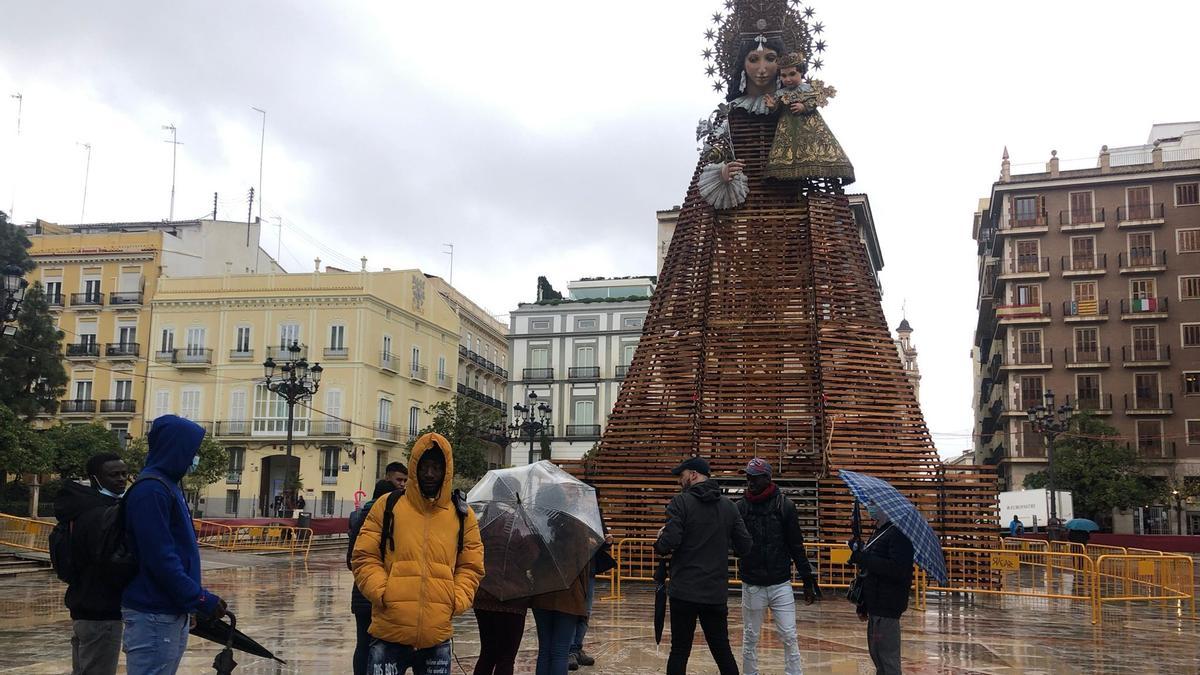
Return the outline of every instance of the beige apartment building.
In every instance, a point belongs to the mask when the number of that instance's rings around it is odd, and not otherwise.
[[[346,516],[354,507],[357,492],[369,493],[388,462],[408,460],[404,445],[429,423],[428,406],[452,398],[460,337],[460,318],[432,281],[419,271],[349,272],[327,268],[325,272],[218,276],[161,279],[152,306],[151,343],[146,420],[171,412],[199,422],[230,451],[227,479],[208,486],[201,496],[200,510],[207,518],[270,516],[274,499],[285,490],[287,407],[283,399],[263,384],[263,362],[269,357],[280,363],[289,356],[285,346],[297,343],[309,364],[319,362],[325,371],[313,400],[294,408],[292,466],[298,469],[306,509],[317,517]]]
[[[976,443],[976,461],[998,467],[1004,489],[1020,489],[1026,476],[1046,468],[1046,452],[1042,436],[1031,432],[1025,413],[1052,390],[1056,401],[1099,416],[1150,464],[1153,474],[1175,485],[1200,478],[1200,124],[1155,125],[1146,145],[1102,149],[1098,158],[1080,168],[1063,167],[1056,155],[1037,173],[1015,172],[1005,152],[1001,175],[975,215],[973,233],[978,245],[978,319],[974,342]],[[1116,529],[1141,533],[1200,532],[1200,505],[1180,503],[1153,505],[1115,516]]]
[[[145,411],[146,370],[150,355],[151,305],[162,277],[221,273],[227,267],[245,272],[280,268],[258,247],[259,225],[209,220],[59,225],[39,220],[24,228],[32,243],[29,252],[37,266],[28,277],[44,286],[57,325],[64,334],[64,365],[70,379],[57,418],[70,423],[100,421],[113,431],[121,442],[141,432]],[[41,422],[51,423],[48,415]]]

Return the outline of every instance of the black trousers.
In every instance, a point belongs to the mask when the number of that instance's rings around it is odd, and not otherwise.
[[[481,610],[477,608],[474,612],[477,620],[480,640],[480,654],[472,675],[513,675],[516,658],[522,641],[526,617],[524,612],[520,614]]]
[[[368,632],[371,621],[371,611],[368,607],[361,609],[352,609],[356,624],[356,641],[352,659],[353,675],[368,675],[368,659],[371,637]]]
[[[739,670],[730,646],[728,631],[728,604],[700,604],[674,598],[670,599],[671,647],[666,671],[668,675],[686,675],[688,662],[691,652],[697,619],[704,633],[707,644],[721,675],[738,675]]]

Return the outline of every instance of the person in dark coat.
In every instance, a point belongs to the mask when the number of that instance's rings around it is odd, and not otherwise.
[[[64,601],[72,620],[72,675],[111,675],[117,672],[122,636],[121,603],[121,588],[109,582],[105,568],[97,564],[93,553],[99,546],[98,537],[104,512],[109,507],[117,504],[127,485],[128,471],[125,463],[117,454],[104,453],[91,456],[86,465],[90,486],[70,481],[65,481],[55,501],[55,516],[60,523],[69,523],[70,570],[69,575],[72,579],[67,588]]]
[[[351,610],[356,622],[356,641],[352,659],[353,675],[367,675],[367,664],[371,638],[368,631],[370,624],[372,611],[370,602],[358,589],[357,584],[352,584]],[[351,557],[358,534],[367,515],[377,500],[386,496],[397,489],[392,481],[382,478],[374,486],[372,498],[351,514],[349,518],[348,545],[346,555],[346,564],[348,569],[352,570]]]
[[[738,667],[730,647],[728,636],[728,569],[730,548],[740,557],[750,552],[752,539],[735,505],[721,494],[720,486],[710,478],[708,462],[697,456],[684,461],[671,472],[678,477],[682,492],[667,505],[667,523],[659,532],[654,548],[660,556],[670,556],[668,596],[670,600],[671,648],[666,671],[669,675],[685,675],[698,619],[709,647],[721,675],[738,675]]]
[[[806,605],[814,604],[820,593],[812,567],[807,557],[797,511],[792,501],[782,494],[772,479],[771,465],[763,459],[755,458],[746,466],[747,486],[745,497],[736,503],[754,543],[750,552],[738,560],[742,589],[743,639],[742,655],[744,672],[748,675],[758,675],[757,648],[766,610],[770,608],[784,651],[785,675],[801,675],[802,669],[796,629],[795,597],[791,583],[793,562],[804,587],[803,594]]]
[[[859,619],[866,622],[869,653],[879,675],[899,675],[901,671],[901,636],[900,617],[907,608],[913,576],[914,549],[912,543],[878,506],[868,502],[866,506],[869,514],[876,520],[876,529],[866,544],[854,539],[850,542],[851,556],[849,561],[859,567],[860,598],[856,609]]]

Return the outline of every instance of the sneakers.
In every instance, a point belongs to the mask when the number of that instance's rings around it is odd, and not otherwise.
[[[581,650],[575,654],[576,661],[582,666],[593,666],[595,663],[595,659]]]
[[[576,653],[572,652],[568,654],[568,662],[567,666],[569,671],[574,671],[579,669],[580,665]]]

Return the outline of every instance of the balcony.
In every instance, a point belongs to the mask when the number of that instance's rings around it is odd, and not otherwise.
[[[450,389],[453,383],[453,378],[444,372],[438,372],[435,377],[436,385],[440,388]]]
[[[242,482],[242,471],[228,471],[226,477],[226,483],[229,484],[240,485]]]
[[[470,351],[464,346],[460,344],[458,347],[458,351],[460,356],[465,357],[469,359],[469,355]]]
[[[1068,369],[1106,368],[1111,365],[1111,349],[1106,347],[1086,351],[1069,348],[1064,348],[1064,355]]]
[[[1059,215],[1059,225],[1061,231],[1075,231],[1101,229],[1105,226],[1106,215],[1103,207],[1089,209],[1082,209],[1060,210]]]
[[[1123,395],[1123,402],[1126,415],[1173,415],[1173,394],[1157,392],[1142,392],[1134,395],[1127,394]]]
[[[1080,277],[1101,276],[1106,274],[1107,258],[1107,253],[1098,253],[1091,256],[1060,256],[1060,267],[1063,277]]]
[[[498,376],[507,381],[509,377],[509,371],[503,367],[497,366],[496,373]]]
[[[615,368],[615,377],[618,379],[622,379],[626,377],[628,373],[629,365],[617,365]]]
[[[100,353],[100,344],[93,342],[82,342],[78,343],[70,343],[66,345],[66,357],[69,359],[94,359],[99,357]]]
[[[103,306],[103,295],[97,292],[93,293],[74,293],[70,295],[71,299],[70,303],[72,307],[86,307],[97,308]]]
[[[1002,354],[998,353],[994,353],[988,363],[988,375],[993,381],[997,380],[1004,364],[1004,360]]]
[[[143,304],[143,293],[138,290],[133,292],[113,292],[109,294],[109,305],[113,307],[136,307]]]
[[[1067,404],[1073,407],[1076,412],[1085,412],[1094,415],[1099,415],[1104,416],[1111,415],[1113,411],[1111,394],[1091,394],[1072,400],[1068,395]]]
[[[1156,204],[1139,204],[1117,207],[1117,227],[1122,228],[1143,227],[1163,224],[1165,220],[1163,203]]]
[[[1010,215],[1005,231],[1017,234],[1024,233],[1044,232],[1048,231],[1048,214],[1044,211],[1037,213],[1024,213],[1020,214],[1014,213]]]
[[[381,353],[380,360],[380,368],[384,371],[393,374],[397,374],[396,358],[389,352],[385,351]]]
[[[1138,439],[1136,451],[1142,459],[1155,460],[1173,460],[1176,456],[1177,449],[1175,441],[1170,441],[1164,442],[1162,437],[1146,437]],[[1127,443],[1126,447],[1133,450],[1133,446]]]
[[[1072,322],[1107,321],[1109,313],[1108,299],[1093,300],[1072,300],[1063,302],[1064,321]]]
[[[1049,257],[1023,256],[1016,258],[1011,258],[1005,261],[1003,272],[1000,276],[1001,279],[1017,279],[1050,278],[1050,264]]]
[[[214,434],[214,423],[206,420],[196,420],[189,418],[188,419],[205,430],[208,435],[213,436]],[[145,422],[145,432],[148,434],[152,427],[155,420],[153,419],[147,419]],[[250,422],[245,422],[247,429],[247,436],[248,433]]]
[[[1051,319],[1051,307],[1050,303],[1034,304],[1003,305],[996,308],[995,315],[1001,325],[1018,324],[1036,324],[1049,323]]]
[[[136,401],[129,399],[110,399],[100,401],[100,412],[103,414],[120,414],[131,415],[136,413]]]
[[[349,352],[347,348],[341,347],[336,348],[328,347],[323,350],[323,357],[327,360],[346,360],[349,356]]]
[[[183,349],[176,349],[156,352],[155,360],[161,363],[170,363],[181,369],[206,368],[212,365],[212,349],[197,347],[188,347]]]
[[[575,438],[592,439],[596,439],[600,437],[601,431],[600,425],[592,424],[582,425],[572,424],[566,426],[566,437],[569,439]]]
[[[1026,351],[1022,350],[1014,352],[1011,360],[1001,366],[1001,370],[1042,370],[1051,368],[1053,364],[1053,352],[1051,349],[1043,348],[1037,351]]]
[[[1121,320],[1164,319],[1168,317],[1168,309],[1169,301],[1167,297],[1152,298],[1122,299],[1120,305]]]
[[[1139,368],[1146,367],[1164,367],[1170,365],[1171,352],[1168,343],[1150,346],[1122,346],[1121,350],[1123,365],[1127,367]]]
[[[524,368],[522,375],[523,381],[548,381],[554,379],[554,368]]]
[[[331,437],[348,438],[351,434],[351,421],[327,417],[321,418],[315,418],[310,421],[308,433],[308,437]]]
[[[250,349],[244,349],[237,348],[230,350],[229,361],[252,361],[254,358],[254,352]]]
[[[411,379],[422,382],[428,382],[428,368],[418,363],[412,363],[410,366],[410,375]]]
[[[129,360],[138,359],[140,352],[140,346],[136,343],[107,343],[105,353],[108,358],[115,360]]]
[[[1167,264],[1167,250],[1154,251],[1150,250],[1139,250],[1127,254],[1123,252],[1118,254],[1119,268],[1120,274],[1139,274],[1165,271]]]
[[[97,409],[97,401],[85,399],[75,399],[71,400],[62,400],[59,404],[59,413],[62,415],[91,415],[96,413]]]
[[[64,297],[61,293],[53,295],[46,295],[46,300],[51,309],[58,309],[64,307]]]
[[[252,426],[252,422],[248,420],[227,420],[214,422],[214,431],[213,435],[217,437],[247,437],[251,435]],[[286,430],[280,434],[286,434]]]
[[[600,368],[595,366],[582,366],[578,367],[568,367],[568,379],[573,380],[597,380],[600,376]]]
[[[286,345],[268,345],[265,350],[266,358],[269,358],[279,363],[292,360],[297,360],[302,358],[307,359],[307,345],[302,344],[298,344],[300,351],[293,354]]]
[[[398,443],[401,435],[401,427],[383,422],[377,422],[374,426],[373,436],[375,440],[385,442]]]
[[[336,485],[338,482],[338,475],[335,473],[331,475],[323,473],[321,479],[321,485]]]

